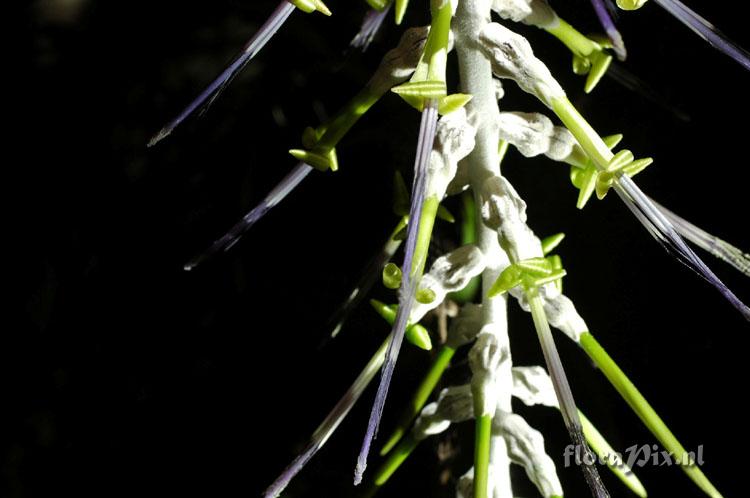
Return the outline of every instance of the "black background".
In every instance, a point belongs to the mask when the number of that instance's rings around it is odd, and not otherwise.
[[[263,196],[295,162],[284,151],[299,144],[301,129],[334,112],[360,88],[383,53],[402,32],[390,24],[366,54],[346,49],[366,9],[364,2],[329,1],[334,18],[298,13],[203,118],[192,120],[160,146],[146,151],[147,138],[218,73],[275,5],[276,1],[39,1],[27,3],[22,20],[22,92],[11,97],[26,106],[20,118],[23,154],[6,165],[22,174],[12,239],[21,256],[8,261],[9,270],[20,270],[24,279],[14,291],[22,319],[4,327],[0,349],[0,390],[3,399],[0,453],[3,496],[258,496],[286,464],[340,396],[387,332],[387,327],[363,305],[337,341],[318,351],[328,318],[397,220],[391,212],[391,174],[411,168],[419,116],[392,95],[370,112],[339,146],[340,172],[313,175],[228,254],[188,275],[180,267]],[[745,485],[745,412],[737,402],[746,395],[746,322],[706,284],[668,257],[613,196],[577,211],[566,168],[543,159],[526,160],[511,150],[502,169],[528,203],[529,224],[541,235],[564,231],[569,235],[559,250],[567,268],[566,289],[597,336],[690,450],[704,444],[705,472],[726,496],[739,496]],[[572,101],[601,133],[625,132],[624,146],[657,162],[637,179],[645,191],[686,218],[741,247],[750,247],[747,225],[747,116],[750,74],[711,48],[651,3],[640,12],[623,14],[619,21],[631,54],[624,67],[642,79],[669,104],[662,107],[606,78],[591,96],[582,94],[583,81],[570,73],[569,55],[560,44],[534,29],[519,27],[568,90]],[[655,441],[579,350],[560,335],[558,343],[580,405],[618,449]],[[291,486],[288,496],[351,496],[351,475],[373,396],[371,389],[323,450]],[[450,496],[453,487],[438,484],[447,467],[457,477],[471,465],[471,423],[448,436],[423,444],[382,493],[387,496]],[[386,410],[386,429],[428,363],[428,356],[407,346],[402,355]],[[680,470],[647,467],[638,472],[652,496],[702,496]],[[750,37],[734,1],[690,2],[740,43],[750,47]],[[542,363],[529,318],[513,307],[511,336],[516,364]],[[532,424],[545,432],[549,452],[561,468],[566,435],[556,412],[522,409]],[[597,26],[587,1],[553,3],[562,16],[588,32]],[[740,297],[750,299],[748,279],[707,256],[707,260]],[[543,110],[513,84],[507,84],[503,110]],[[560,471],[567,496],[587,496],[584,482],[575,468]],[[449,248],[457,228],[441,223],[435,247]],[[447,465],[437,462],[436,444],[449,440],[455,451]],[[426,23],[424,2],[414,0],[408,23]],[[452,382],[466,382],[468,369],[459,358],[448,376]],[[514,475],[521,495],[535,495],[521,471]],[[604,476],[614,497],[629,493],[615,478]]]

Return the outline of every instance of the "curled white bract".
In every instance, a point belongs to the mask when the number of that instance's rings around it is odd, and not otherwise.
[[[488,23],[479,34],[479,41],[480,47],[491,62],[493,73],[501,78],[512,79],[525,91],[537,97],[547,106],[552,107],[553,100],[565,97],[565,92],[552,75],[544,63],[535,57],[530,45],[526,39],[498,23]]]
[[[541,242],[526,225],[526,205],[509,182],[503,176],[494,176],[487,179],[482,186],[480,195],[482,220],[486,226],[498,232],[502,248],[512,248],[519,260],[542,256]]]
[[[559,19],[554,11],[545,0],[493,0],[492,8],[501,18],[517,22],[521,22],[542,28],[554,26],[559,22]]]
[[[474,149],[476,131],[467,118],[466,110],[462,108],[441,118],[438,124],[433,149],[431,153],[429,167],[430,173],[426,196],[434,196],[440,199],[444,197],[450,183],[456,175],[458,167],[458,162],[468,155]]]
[[[475,245],[469,244],[442,256],[435,261],[427,274],[422,277],[419,285],[420,289],[430,289],[436,297],[429,303],[415,303],[410,317],[411,323],[416,323],[429,311],[437,307],[445,298],[448,293],[458,291],[464,288],[472,278],[482,272],[485,266],[484,255]]]
[[[533,428],[519,415],[512,413],[498,412],[493,420],[493,429],[503,436],[506,442],[509,456],[512,461],[524,468],[528,477],[536,486],[542,496],[563,496],[562,486],[557,476],[554,462],[547,454],[544,447],[544,439],[540,432]]]
[[[414,424],[413,434],[418,440],[443,432],[453,423],[457,423],[469,420],[473,417],[473,404],[470,384],[447,388],[442,390],[437,401],[429,404],[424,408]]]
[[[554,126],[551,120],[546,116],[540,113],[501,112],[497,121],[501,139],[505,140],[518,149],[520,153],[526,157],[532,157],[542,154],[556,161],[562,161],[569,157],[577,143],[572,134],[565,128],[561,126]]]

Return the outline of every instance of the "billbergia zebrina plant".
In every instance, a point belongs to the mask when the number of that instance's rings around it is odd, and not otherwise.
[[[653,162],[618,146],[624,135],[600,135],[570,101],[567,93],[529,42],[514,30],[515,22],[537,27],[561,41],[571,52],[574,73],[584,76],[584,91],[590,94],[612,66],[613,59],[626,60],[625,36],[615,27],[615,6],[608,1],[592,0],[592,14],[602,22],[602,35],[584,35],[564,19],[544,0],[433,0],[410,4],[407,0],[368,0],[361,31],[351,43],[357,49],[367,49],[393,13],[396,25],[402,25],[407,8],[424,9],[430,25],[405,28],[399,44],[386,53],[368,81],[341,110],[319,125],[303,130],[301,144],[288,152],[298,162],[268,195],[224,235],[184,266],[189,271],[232,247],[311,174],[329,174],[348,164],[339,164],[337,149],[360,118],[383,98],[397,96],[422,115],[414,148],[411,189],[398,174],[394,182],[396,219],[391,234],[346,301],[335,312],[329,341],[347,327],[346,319],[378,281],[393,292],[392,304],[370,299],[374,309],[393,329],[297,456],[275,479],[271,475],[265,497],[277,497],[334,433],[371,382],[378,386],[353,473],[352,495],[375,495],[423,440],[445,431],[453,424],[474,420],[474,463],[457,482],[457,497],[514,497],[509,465],[519,465],[544,497],[562,496],[564,491],[541,434],[513,409],[511,400],[557,408],[580,462],[581,473],[594,497],[609,496],[600,472],[611,471],[637,496],[646,496],[645,486],[624,462],[603,458],[616,452],[579,408],[574,398],[575,386],[566,375],[551,329],[555,327],[584,351],[666,451],[671,453],[689,478],[709,496],[720,497],[720,493],[646,399],[596,339],[562,286],[567,271],[554,251],[564,235],[538,236],[527,219],[525,202],[500,169],[505,155],[511,146],[526,157],[542,155],[567,166],[558,174],[569,175],[580,210],[594,196],[603,200],[611,190],[668,254],[701,277],[711,286],[748,321],[750,310],[716,275],[688,243],[750,275],[750,256],[679,216],[648,197],[633,179]],[[283,0],[230,66],[205,91],[151,140],[155,145],[195,112],[207,107],[296,11],[332,15],[321,0]],[[438,350],[406,407],[388,401],[389,386],[399,378],[395,369],[404,339],[422,350]],[[530,312],[545,366],[514,366],[506,310],[512,304]],[[714,26],[677,0],[654,0],[660,6],[723,53],[750,69],[748,54],[721,34]],[[453,196],[461,196],[463,235],[458,248],[431,257],[432,234],[437,220],[457,221],[442,203]],[[470,382],[437,390],[444,372],[462,354],[471,368]],[[459,304],[438,339],[419,322],[433,310]],[[536,98],[549,114],[513,109],[510,94],[522,91]],[[380,426],[384,409],[402,412],[395,427]],[[634,11],[646,2],[616,1],[619,8]],[[449,77],[450,58],[457,60],[457,78]],[[594,454],[606,460],[606,467],[596,466]]]

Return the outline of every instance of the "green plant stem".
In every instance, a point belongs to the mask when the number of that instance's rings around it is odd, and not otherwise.
[[[676,460],[681,462],[690,457],[685,449],[636,387],[590,333],[586,332],[581,335],[580,345],[626,402],[667,451],[672,452]],[[696,464],[680,465],[682,469],[695,484],[709,496],[716,498],[721,498],[720,494]]]
[[[409,433],[398,444],[375,474],[374,479],[375,485],[379,487],[385,484],[387,481],[413,451],[417,447],[419,440],[415,438],[414,433]]]
[[[430,33],[425,52],[428,59],[429,68],[427,76],[427,80],[440,81],[446,82],[446,75],[447,55],[449,40],[452,15],[451,1],[435,0],[431,0],[431,10],[432,20]]]
[[[352,100],[336,116],[333,120],[323,126],[321,138],[316,145],[316,148],[330,149],[336,147],[339,142],[361,117],[383,96],[384,92],[378,92],[367,86],[352,98]]]
[[[455,349],[448,346],[442,346],[435,357],[429,369],[416,390],[410,403],[402,414],[397,424],[395,429],[381,450],[381,456],[388,454],[407,432],[412,423],[424,406],[446,369],[455,353]]]
[[[566,97],[553,99],[552,108],[555,113],[574,136],[580,145],[594,163],[597,168],[602,171],[605,170],[614,155],[609,148],[598,134],[570,102]]]
[[[421,278],[426,262],[433,229],[439,206],[439,199],[435,196],[430,196],[424,201],[420,218],[416,245],[414,253],[411,275],[411,278],[417,278],[417,282]]]
[[[488,498],[489,471],[491,442],[492,422],[492,415],[482,415],[476,418],[474,457],[474,475],[473,498]]]
[[[601,46],[585,36],[568,23],[560,18],[559,21],[554,27],[544,27],[545,30],[560,40],[570,51],[579,56],[586,57],[595,51],[601,50]]]
[[[641,498],[645,498],[647,493],[641,482],[626,463],[622,461],[613,461],[613,457],[616,453],[612,447],[583,413],[579,409],[578,413],[586,440],[601,460],[605,461],[609,469],[632,491]]]
[[[477,240],[478,231],[476,215],[476,207],[473,195],[469,192],[462,193],[461,234],[461,245],[474,244]],[[461,304],[471,302],[474,300],[481,286],[481,276],[476,276],[470,280],[466,287],[458,291],[449,294],[450,298]]]

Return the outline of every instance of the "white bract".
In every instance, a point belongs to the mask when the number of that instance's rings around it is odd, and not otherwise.
[[[453,423],[463,422],[473,418],[473,403],[470,384],[446,388],[442,390],[437,401],[429,404],[423,409],[414,426],[413,433],[418,440],[443,432]]]
[[[525,91],[535,96],[550,108],[554,99],[565,97],[565,92],[554,78],[545,64],[535,57],[530,45],[526,39],[498,23],[488,23],[479,34],[479,45],[491,61],[493,73],[501,78],[512,79]]]
[[[554,11],[545,0],[493,0],[492,9],[503,19],[519,22],[543,28],[554,26],[560,21]]]
[[[557,475],[554,462],[546,453],[544,447],[544,438],[537,430],[532,428],[521,416],[513,413],[498,413],[493,420],[494,427],[505,440],[511,460],[524,468],[528,477],[537,487],[542,496],[546,497],[559,496],[563,495],[562,487]]]
[[[438,258],[433,264],[429,272],[423,276],[420,282],[420,289],[430,289],[436,297],[429,303],[416,302],[410,316],[410,323],[417,323],[426,313],[435,308],[444,300],[448,293],[458,291],[464,288],[472,278],[481,273],[484,268],[484,255],[475,245],[466,245]]]
[[[561,126],[555,126],[549,118],[539,113],[501,112],[498,121],[498,126],[500,133],[500,137],[518,149],[520,153],[526,157],[532,157],[542,154],[553,160],[562,161],[571,155],[575,147],[578,147],[576,140],[568,130]]]

